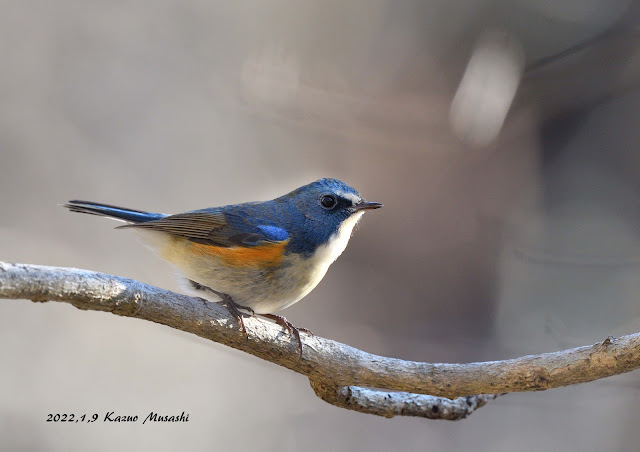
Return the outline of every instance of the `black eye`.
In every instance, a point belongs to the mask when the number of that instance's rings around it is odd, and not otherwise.
[[[320,200],[321,205],[326,209],[331,209],[335,207],[337,203],[336,197],[333,195],[326,194],[328,195],[323,195]]]

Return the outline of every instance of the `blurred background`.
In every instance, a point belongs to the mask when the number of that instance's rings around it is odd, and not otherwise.
[[[274,197],[323,176],[341,178],[386,208],[366,215],[348,248],[314,292],[284,313],[294,324],[373,353],[413,360],[447,362],[494,360],[573,347],[640,330],[640,127],[640,40],[638,3],[624,0],[409,1],[369,0],[296,2],[292,0],[220,2],[193,0],[144,2],[2,1],[0,20],[0,260],[84,268],[125,276],[177,291],[172,269],[107,220],[70,214],[57,204],[79,198],[166,213]],[[457,423],[408,418],[385,419],[334,408],[315,397],[305,378],[240,352],[153,323],[78,310],[66,304],[0,301],[0,449],[7,450],[425,450],[636,450],[640,440],[637,418],[640,389],[637,373],[544,393],[510,394]],[[147,415],[148,411],[190,413],[187,424],[69,424],[45,422],[49,413],[107,413]]]

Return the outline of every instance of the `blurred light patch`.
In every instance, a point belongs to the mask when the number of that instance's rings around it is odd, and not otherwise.
[[[525,62],[524,53],[519,41],[515,37],[504,32],[492,31],[483,34],[476,45],[465,72],[451,105],[450,112],[450,121],[454,132],[464,143],[473,147],[484,147],[491,143],[499,134],[520,82]]]

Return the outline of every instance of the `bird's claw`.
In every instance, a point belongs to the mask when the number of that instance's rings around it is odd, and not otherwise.
[[[300,331],[304,332],[313,336],[313,333],[309,330],[305,328],[299,328],[295,326],[284,317],[279,315],[271,314],[260,314],[265,317],[273,320],[279,325],[283,327],[287,331],[289,335],[295,336],[299,346],[299,359],[303,358],[302,357],[302,342],[300,336]]]
[[[249,312],[251,317],[255,317],[255,311],[249,307],[240,305],[235,302],[232,297],[224,293],[215,290],[191,280],[189,280],[194,289],[202,291],[208,291],[220,297],[220,303],[224,305],[230,313],[237,321],[240,329],[248,340],[248,334],[242,317],[243,313],[239,310],[241,309]]]
[[[245,308],[235,303],[231,297],[225,295],[221,297],[220,303],[224,305],[228,310],[233,317],[238,321],[239,328],[244,334],[248,340],[248,335],[247,330],[242,317],[243,313],[239,310]]]

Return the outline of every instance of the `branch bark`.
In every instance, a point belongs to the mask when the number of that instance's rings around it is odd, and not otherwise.
[[[457,420],[463,419],[477,409],[499,396],[498,394],[486,394],[463,397],[459,397],[453,400],[441,397],[403,392],[388,392],[355,386],[342,386],[328,385],[318,381],[310,380],[311,385],[317,396],[329,403],[342,408],[390,418],[397,415],[422,417],[432,419]]]
[[[616,338],[610,337],[599,343],[567,350],[500,361],[454,364],[414,362],[374,355],[328,339],[302,333],[303,353],[300,359],[297,341],[274,323],[254,317],[244,319],[247,336],[238,329],[237,323],[223,306],[158,288],[125,278],[84,270],[0,262],[0,298],[29,299],[35,302],[58,301],[70,303],[79,309],[105,311],[122,316],[139,318],[169,326],[241,350],[299,373],[308,377],[316,394],[325,401],[340,407],[383,416],[405,415],[444,419],[462,419],[496,396],[486,394],[543,390],[590,381],[631,371],[640,367],[640,333]]]

